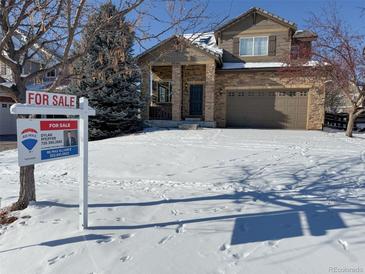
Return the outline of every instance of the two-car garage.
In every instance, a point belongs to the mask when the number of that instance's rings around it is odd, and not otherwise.
[[[307,118],[308,94],[307,90],[273,90],[227,90],[227,96],[226,123],[227,127],[258,128],[274,128],[297,129],[306,129],[307,125]]]

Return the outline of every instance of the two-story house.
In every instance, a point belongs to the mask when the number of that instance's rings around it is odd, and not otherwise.
[[[312,31],[298,30],[294,23],[259,8],[252,8],[246,12],[218,28],[214,32],[180,36],[172,36],[138,56],[138,60],[142,77],[142,92],[149,101],[142,114],[149,124],[160,126],[176,126],[183,123],[197,123],[202,126],[213,127],[285,128],[292,129],[321,129],[323,124],[325,91],[320,83],[314,83],[303,77],[287,80],[283,70],[286,58],[308,58],[308,68],[316,63],[309,60],[310,56],[311,43],[317,36]]]
[[[14,98],[9,94],[1,89],[0,90],[0,135],[16,135],[16,116],[10,113],[10,106],[15,103]],[[44,49],[41,51],[35,51],[32,58],[25,63],[22,73],[26,75],[34,72],[46,67],[48,63],[56,61],[62,58],[57,53],[51,50]],[[58,72],[56,69],[48,72],[35,79],[27,84],[27,89],[40,91],[49,87],[56,78]],[[0,62],[0,85],[5,85],[10,88],[13,85],[11,69],[4,63]],[[21,45],[22,37],[14,36],[13,42],[20,47]]]

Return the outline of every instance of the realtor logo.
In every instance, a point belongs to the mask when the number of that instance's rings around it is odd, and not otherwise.
[[[25,128],[21,133],[21,142],[25,148],[26,148],[30,151],[29,152],[34,148],[38,141],[37,138],[37,130],[36,130],[32,128]]]

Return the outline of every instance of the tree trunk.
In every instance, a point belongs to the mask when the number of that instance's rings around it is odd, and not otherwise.
[[[34,172],[34,165],[29,165],[31,166],[26,166],[20,167],[20,188],[18,201],[11,206],[12,211],[25,209],[28,206],[30,201],[35,201],[36,199],[35,185]]]
[[[13,204],[10,208],[11,211],[22,210],[28,207],[30,201],[35,201],[36,199],[35,181],[34,174],[34,165],[20,167],[20,173],[19,177],[20,181],[20,187],[18,201]],[[16,94],[18,98],[18,102],[25,103],[26,89],[26,85],[21,76],[22,67],[18,65],[17,71],[12,73],[13,80],[16,84]],[[17,118],[31,118],[27,115],[18,115]]]
[[[354,110],[353,110],[349,113],[348,124],[347,122],[346,136],[351,137],[353,137],[353,129],[355,121],[356,118],[354,114]]]

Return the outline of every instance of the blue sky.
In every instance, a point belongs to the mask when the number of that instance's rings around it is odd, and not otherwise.
[[[317,13],[323,8],[335,3],[342,18],[356,31],[364,33],[365,31],[365,13],[362,17],[360,7],[365,7],[365,0],[287,0],[208,0],[208,6],[207,13],[216,18],[213,20],[219,20],[219,17],[223,18],[227,16],[230,19],[234,18],[253,6],[263,8],[277,15],[294,22],[298,25],[298,28],[305,28],[306,24],[305,20],[309,17],[312,12]],[[154,6],[153,8],[149,7],[155,16],[162,18],[166,18],[166,1],[162,0],[149,0],[152,1]],[[157,32],[163,28],[161,24],[151,19],[145,19],[143,24],[150,27],[151,32]],[[156,44],[158,41],[154,40],[144,42],[144,47],[148,48]],[[144,50],[137,45],[135,49],[137,54]],[[160,38],[165,38],[174,33],[170,32]]]

